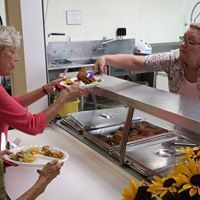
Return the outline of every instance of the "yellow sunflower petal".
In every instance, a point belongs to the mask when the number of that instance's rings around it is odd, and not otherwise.
[[[193,196],[197,193],[197,189],[195,188],[191,188],[189,191],[189,195],[192,197]]]
[[[191,188],[192,186],[190,184],[187,184],[183,185],[183,187],[177,192],[180,193],[186,190]]]
[[[198,165],[198,169],[197,173],[200,174],[200,159],[197,164]]]
[[[135,182],[132,178],[130,181],[130,186],[135,190],[139,189],[138,188],[138,184],[137,186],[136,180]]]
[[[158,182],[163,182],[163,178],[156,176],[154,176],[153,179]]]
[[[179,174],[179,178],[185,183],[189,183],[189,178],[183,174]]]
[[[193,147],[192,150],[194,151],[198,151],[199,149],[199,147]]]
[[[131,178],[129,187],[125,188],[121,195],[121,200],[133,200],[135,197],[137,193],[138,187],[136,181],[135,181],[132,179]]]
[[[193,174],[197,174],[197,163],[194,161],[196,160],[190,159],[189,160],[188,166],[190,170],[192,173]]]
[[[190,170],[186,164],[184,163],[180,163],[176,165],[175,170],[177,174],[181,173],[184,174],[188,176],[192,176],[192,174]]]
[[[200,196],[200,188],[198,188],[198,193]]]
[[[169,190],[166,190],[164,191],[160,194],[161,199],[168,191]]]
[[[182,188],[187,189],[191,188],[193,186],[189,184],[185,184],[185,186],[184,184]]]
[[[132,200],[136,197],[135,196],[132,189],[130,188],[125,188],[121,195],[121,200]]]

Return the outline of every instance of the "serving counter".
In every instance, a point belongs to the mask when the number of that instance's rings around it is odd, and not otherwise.
[[[92,200],[115,200],[120,199],[120,194],[124,188],[129,184],[129,179],[134,177],[139,180],[142,178],[139,174],[135,173],[131,175],[118,166],[95,151],[69,134],[55,126],[50,126],[45,129],[43,134],[36,136],[30,136],[19,131],[13,130],[9,131],[9,140],[12,141],[17,137],[23,139],[19,146],[37,144],[42,144],[49,145],[61,148],[69,153],[69,158],[62,167],[61,174],[52,181],[42,195],[37,199],[46,200],[64,199],[75,200],[85,199]],[[11,198],[14,199],[24,192],[28,187],[32,185],[37,178],[36,167],[27,167],[19,166],[17,167],[11,167],[7,168],[5,176],[6,189]]]
[[[100,148],[86,137],[68,127],[63,126],[63,124],[56,123],[46,128],[43,134],[33,137],[27,135],[15,130],[10,131],[8,140],[13,141],[15,137],[20,137],[24,141],[19,145],[34,144],[44,144],[58,147],[64,149],[69,153],[70,157],[62,168],[61,175],[52,182],[44,193],[38,199],[48,200],[55,199],[73,199],[112,200],[120,199],[120,194],[127,185],[130,178],[134,178],[141,181],[144,177],[135,171],[137,171],[146,176],[159,175],[168,170],[174,163],[180,160],[169,151],[165,154],[161,154],[165,143],[171,141],[192,142],[199,145],[200,119],[200,105],[199,100],[192,100],[177,94],[170,93],[106,75],[102,76],[103,81],[97,87],[92,88],[90,92],[100,96],[104,96],[120,103],[129,108],[125,116],[125,120],[124,132],[121,144],[118,149],[110,149],[114,151],[106,152]],[[6,177],[6,189],[13,199],[24,191],[33,183],[37,176],[35,168],[21,166],[16,168],[11,167],[7,169]],[[134,142],[131,146],[127,145],[127,140],[133,117],[137,113],[146,120],[162,126],[173,131]],[[105,113],[100,113],[100,117],[111,116]],[[68,75],[72,77],[76,74],[72,73]]]
[[[180,145],[178,149],[173,146],[173,143],[181,143],[184,147],[190,144],[194,146],[200,144],[199,136],[200,128],[200,114],[199,116],[200,105],[199,100],[193,100],[180,95],[167,92],[121,79],[106,75],[99,77],[103,80],[97,87],[91,88],[91,93],[108,98],[123,105],[127,108],[127,113],[125,116],[120,110],[119,112],[125,121],[123,131],[120,129],[116,131],[110,129],[110,134],[105,126],[106,130],[102,128],[96,131],[89,131],[84,128],[82,137],[78,132],[71,130],[76,122],[82,117],[86,120],[90,114],[92,114],[91,120],[98,119],[102,118],[102,113],[93,110],[92,113],[78,113],[79,117],[73,115],[70,120],[64,119],[60,122],[56,123],[61,127],[79,139],[86,138],[94,143],[88,145],[98,151],[99,151],[99,147],[107,151],[107,155],[117,158],[121,166],[128,165],[135,170],[151,179],[153,175],[164,175],[172,168],[173,164],[180,161],[179,153]],[[141,132],[137,136],[141,138],[129,143],[131,128],[134,116],[138,111],[140,116],[150,122],[154,118],[151,129],[153,129],[154,125],[158,125],[155,129],[166,128],[162,134],[157,135],[156,132],[152,135],[152,130],[142,136]],[[110,111],[102,111],[104,116],[108,117],[113,116],[116,120],[116,112]],[[117,149],[112,143],[110,146],[110,141],[112,142],[120,137],[120,145]],[[75,72],[67,74],[71,77],[76,76]],[[71,124],[71,129],[65,127]],[[144,128],[142,122],[140,127]],[[112,128],[116,130],[116,126]],[[136,138],[133,134],[132,137]],[[70,123],[74,121],[75,123]],[[107,144],[109,145],[107,149]]]
[[[131,164],[136,165],[135,170],[139,165],[140,170],[146,174],[151,175],[156,175],[163,174],[163,172],[168,170],[172,164],[180,161],[176,154],[177,152],[175,148],[164,148],[165,142],[172,141],[182,141],[187,143],[192,142],[198,146],[200,142],[199,138],[200,128],[200,104],[199,100],[194,100],[180,95],[159,90],[149,87],[117,78],[104,75],[104,82],[97,87],[95,87],[93,91],[95,94],[109,98],[119,102],[129,108],[127,114],[124,128],[124,132],[117,155],[122,166],[126,161],[130,162],[129,159],[125,159],[126,156],[131,157]],[[135,109],[136,109],[154,116],[167,122],[174,124],[174,129],[170,138],[163,140],[165,136],[161,137],[161,142],[158,138],[153,141],[147,141],[145,146],[141,142],[140,146],[132,145],[132,147],[126,148],[129,134]],[[160,167],[159,158],[163,160],[164,165]],[[147,150],[144,154],[142,152],[143,148]],[[144,159],[146,154],[149,158]],[[138,151],[137,156],[135,153]],[[152,165],[148,164],[152,162]],[[130,149],[132,149],[130,154]]]

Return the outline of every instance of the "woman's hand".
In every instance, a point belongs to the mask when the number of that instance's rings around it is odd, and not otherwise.
[[[27,200],[27,199],[31,200],[35,200],[40,194],[44,192],[47,186],[60,172],[60,170],[63,165],[63,163],[58,163],[58,160],[53,160],[53,161],[48,163],[44,166],[42,170],[37,170],[38,174],[39,172],[39,177],[38,179],[33,186],[26,191],[23,195],[16,199],[19,200]]]
[[[66,87],[63,87],[61,90],[61,94],[60,92],[59,98],[63,100],[64,102],[68,101],[72,101],[81,96],[82,95],[86,96],[88,95],[88,91],[86,89],[78,87],[80,86],[78,85],[70,85]]]
[[[44,90],[46,94],[50,94],[54,91],[56,87],[63,79],[64,78],[60,78],[55,80],[54,80],[43,86],[43,90]]]
[[[94,68],[94,70],[95,72],[99,72],[100,75],[105,74],[107,74],[107,65],[105,56],[100,56],[102,57],[99,57],[96,61]]]
[[[39,175],[39,179],[41,179],[47,183],[47,184],[51,182],[56,176],[60,174],[60,170],[63,165],[63,163],[58,163],[58,160],[54,160],[50,162],[45,165],[42,170],[37,170],[37,172],[38,172],[40,176]]]
[[[12,154],[12,152],[8,150],[2,150],[4,151],[0,151],[0,159],[2,159],[2,158],[5,154],[10,155],[8,154]]]
[[[3,159],[4,154],[5,155],[9,155],[13,153],[12,152],[8,150],[2,150],[4,151],[0,151],[0,161],[3,161],[4,163],[4,172],[5,172],[7,167],[14,166],[18,166],[18,165],[10,161]]]

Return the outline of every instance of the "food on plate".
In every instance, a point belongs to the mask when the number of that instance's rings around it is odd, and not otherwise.
[[[41,151],[42,151],[42,155],[43,155],[55,158],[62,159],[64,157],[64,153],[58,150],[54,149],[49,146],[44,146]]]
[[[64,81],[66,85],[73,85],[74,83],[73,79],[72,81],[71,78],[68,78]]]
[[[34,155],[35,154],[43,154],[42,149],[35,146],[28,148],[26,151]]]
[[[131,125],[131,128],[128,137],[128,142],[134,141],[152,136],[167,132],[169,131],[165,129],[157,126],[145,121],[142,121],[142,122],[134,124]],[[94,135],[104,142],[110,145],[119,145],[122,140],[122,139],[124,132],[123,127],[120,127],[119,129],[109,135],[104,135],[100,134]]]
[[[68,77],[64,78],[66,79],[60,82],[61,87],[62,86],[73,85],[77,85],[81,86],[86,87],[94,86],[99,83],[102,82],[102,79],[98,79],[93,75],[93,71],[86,71],[86,68],[80,68],[78,72],[76,77],[72,78]]]
[[[87,77],[87,73],[86,68],[83,68],[79,69],[79,71],[77,75],[78,82],[79,81],[81,81],[85,84],[90,84],[94,82],[95,81],[96,81],[94,77]]]
[[[35,147],[31,147],[25,150],[20,151],[16,153],[12,153],[10,156],[11,159],[17,161],[21,162],[30,163],[34,162],[37,159],[35,155],[37,154],[54,158],[61,159],[64,157],[64,153],[61,151],[53,148],[49,146],[45,146],[41,147],[33,146]]]
[[[68,77],[64,80],[64,84],[67,85],[73,85],[78,81],[76,81],[69,77]]]
[[[19,151],[21,152],[14,153],[10,155],[10,158],[15,161],[27,163],[31,163],[35,161],[36,159],[36,157],[34,155],[27,151]]]

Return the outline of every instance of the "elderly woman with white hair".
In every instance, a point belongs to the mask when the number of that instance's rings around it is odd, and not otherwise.
[[[5,90],[1,84],[0,85],[0,132],[4,132],[7,136],[8,127],[12,127],[28,134],[35,135],[43,132],[45,127],[56,115],[61,107],[68,101],[70,101],[80,96],[81,92],[80,88],[75,86],[69,87],[62,90],[57,100],[48,107],[40,112],[35,114],[29,113],[25,107],[33,103],[48,94],[52,93],[55,87],[62,79],[57,79],[33,91],[23,95],[19,96],[11,97]],[[0,76],[10,75],[14,69],[15,65],[18,61],[17,49],[20,45],[20,36],[18,32],[12,27],[0,26]]]
[[[9,95],[0,83],[0,133],[4,132],[7,138],[8,127],[14,128],[31,135],[36,135],[43,132],[46,125],[54,118],[61,107],[68,101],[70,101],[80,96],[81,92],[80,88],[77,86],[70,87],[62,89],[59,96],[56,101],[46,108],[40,112],[34,114],[28,111],[25,107],[33,103],[48,94],[52,93],[55,86],[62,80],[60,79],[51,82],[33,91],[28,93],[21,96],[17,96],[13,97]],[[19,48],[21,38],[20,34],[16,31],[14,27],[8,26],[0,26],[0,76],[6,76],[11,74],[15,66],[18,61],[17,48]],[[27,199],[34,199],[45,190],[46,186],[60,173],[61,166],[64,165],[55,160],[46,165],[43,169],[39,171],[40,176],[34,185],[23,195],[19,198],[20,200]],[[3,163],[0,155],[0,199],[9,199],[5,191],[3,180]],[[0,153],[2,154],[6,152]]]
[[[180,37],[180,48],[169,52],[161,53],[154,54],[146,56],[142,56],[122,54],[110,55],[105,55],[97,59],[95,66],[95,70],[98,70],[101,74],[106,72],[108,64],[117,67],[123,67],[135,71],[148,71],[146,72],[162,71],[166,72],[168,77],[169,83],[169,88],[170,92],[177,93],[184,96],[195,99],[200,99],[200,22],[195,22],[190,25],[188,29],[185,33],[183,37]]]

